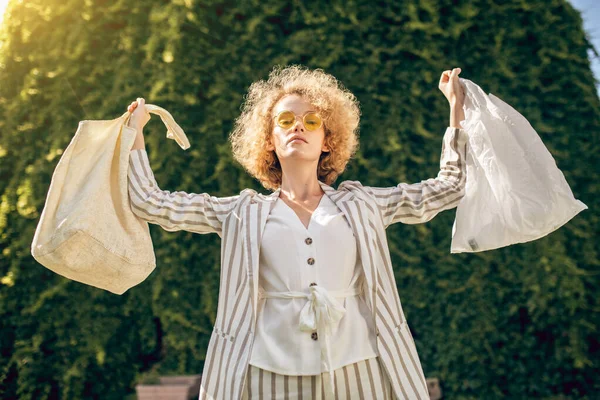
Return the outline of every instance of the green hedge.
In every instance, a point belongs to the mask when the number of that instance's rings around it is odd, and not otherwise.
[[[361,100],[361,150],[337,183],[352,178],[375,187],[432,178],[438,173],[442,134],[449,121],[449,106],[437,86],[442,70],[461,66],[463,76],[512,105],[530,121],[556,160],[574,192],[590,208],[557,231],[537,241],[483,253],[449,254],[453,210],[444,212],[425,225],[394,225],[387,230],[401,301],[412,328],[426,376],[440,378],[447,399],[598,398],[599,343],[598,180],[600,106],[587,54],[591,46],[584,32],[580,14],[565,0],[532,1],[522,0],[430,0],[394,2],[353,1],[287,2],[274,1],[212,2],[193,0],[161,1],[87,1],[29,0],[10,4],[3,28],[0,66],[0,397],[4,399],[121,399],[133,393],[135,383],[147,372],[201,374],[217,306],[220,248],[219,236],[166,231],[151,225],[158,267],[146,281],[120,296],[67,280],[43,267],[31,257],[30,247],[55,166],[82,119],[116,119],[137,96],[168,109],[187,133],[192,147],[184,152],[165,136],[165,127],[155,117],[146,128],[147,149],[157,180],[163,189],[232,196],[248,186],[265,193],[232,159],[227,138],[251,82],[265,78],[275,64],[300,64],[323,69],[340,79]]]

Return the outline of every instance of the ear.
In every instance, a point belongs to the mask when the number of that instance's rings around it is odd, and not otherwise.
[[[275,146],[272,143],[272,139],[267,141],[266,149],[270,151],[274,151],[275,150]]]
[[[325,130],[325,136],[323,140],[322,147],[322,151],[325,152],[330,152],[330,150],[327,145],[326,134],[327,136],[328,132],[329,131]]]

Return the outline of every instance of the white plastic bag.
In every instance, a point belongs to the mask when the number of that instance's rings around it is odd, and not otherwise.
[[[456,216],[452,230],[451,253],[484,251],[535,240],[547,235],[562,226],[580,212],[588,208],[584,203],[574,198],[572,191],[552,156],[528,121],[518,112],[493,94],[486,95],[480,87],[468,79],[458,78],[465,90],[465,119],[460,125],[468,132],[466,193],[457,206]]]

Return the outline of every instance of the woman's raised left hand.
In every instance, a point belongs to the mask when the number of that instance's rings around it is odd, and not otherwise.
[[[464,89],[462,85],[459,81],[458,76],[462,70],[459,68],[455,68],[451,70],[447,70],[442,73],[439,83],[439,88],[448,100],[451,106],[463,108],[461,107],[464,105],[465,97],[465,93]]]

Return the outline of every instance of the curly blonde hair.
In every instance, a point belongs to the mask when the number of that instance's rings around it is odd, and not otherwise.
[[[271,142],[271,134],[274,127],[272,112],[275,105],[282,97],[291,94],[298,94],[315,107],[324,120],[325,142],[330,151],[321,153],[317,171],[317,178],[328,185],[332,184],[345,169],[348,162],[354,155],[358,147],[358,130],[360,115],[358,100],[333,76],[320,69],[311,70],[300,65],[282,66],[276,65],[270,73],[267,81],[262,80],[252,83],[248,90],[241,114],[235,121],[233,130],[229,135],[233,156],[241,165],[267,189],[274,190],[280,187],[282,180],[282,169],[275,151],[265,149]]]

